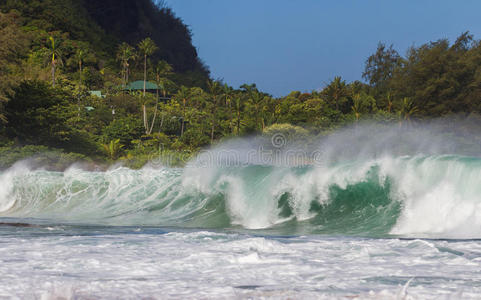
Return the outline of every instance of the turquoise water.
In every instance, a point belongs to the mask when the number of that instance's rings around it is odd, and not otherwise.
[[[412,298],[455,297],[478,298],[481,294],[481,198],[481,159],[455,155],[407,156],[385,156],[372,159],[359,159],[322,165],[295,167],[250,164],[235,166],[198,166],[191,164],[185,168],[145,168],[141,170],[118,168],[103,172],[89,172],[73,167],[63,172],[31,170],[24,163],[0,173],[0,297],[37,298],[137,298],[141,296],[156,298],[368,298]]]

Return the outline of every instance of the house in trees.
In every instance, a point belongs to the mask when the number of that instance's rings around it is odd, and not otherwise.
[[[128,91],[132,92],[139,91],[143,91],[144,87],[144,81],[139,80],[139,81],[130,82],[128,85],[123,88],[124,91]],[[146,84],[146,92],[152,93],[156,93],[159,88],[157,85],[157,84],[147,81]]]
[[[159,95],[159,100],[164,101],[164,102],[169,100],[172,98],[168,95],[166,95],[166,97],[161,96],[161,87],[156,84],[152,82],[147,81],[145,86],[146,90],[146,92]],[[144,83],[143,79],[138,81],[130,82],[127,86],[123,87],[123,91],[128,92],[143,92],[144,88]]]

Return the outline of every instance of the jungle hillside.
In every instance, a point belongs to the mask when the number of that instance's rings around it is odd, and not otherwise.
[[[401,127],[416,126],[416,122],[446,116],[462,119],[470,118],[476,121],[481,110],[481,43],[468,32],[461,33],[455,41],[442,39],[411,47],[406,53],[400,53],[392,46],[380,42],[375,53],[366,58],[363,78],[349,83],[340,76],[335,76],[317,90],[308,93],[296,91],[278,99],[258,89],[254,82],[233,88],[221,80],[210,78],[208,67],[197,55],[189,28],[162,1],[140,0],[7,0],[0,3],[0,168],[5,168],[24,158],[33,158],[38,164],[47,163],[58,170],[80,159],[97,166],[120,161],[130,167],[141,167],[155,154],[169,156],[169,162],[181,164],[200,150],[227,139],[239,136],[269,134],[280,131],[301,135],[322,136],[340,127],[368,120],[385,124],[397,123]]]

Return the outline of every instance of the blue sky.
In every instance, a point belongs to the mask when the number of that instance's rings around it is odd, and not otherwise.
[[[210,68],[213,78],[220,78],[236,88],[245,83],[256,83],[260,89],[276,96],[285,95],[294,90],[309,91],[320,89],[336,76],[341,76],[348,81],[360,80],[366,58],[374,52],[379,41],[392,44],[403,56],[411,45],[419,45],[432,40],[447,38],[452,41],[463,32],[469,30],[477,39],[481,39],[481,1],[473,0],[454,1],[436,0],[405,0],[401,1],[375,0],[241,0],[166,0],[167,5],[189,26],[193,34],[193,43],[197,48],[200,56]]]

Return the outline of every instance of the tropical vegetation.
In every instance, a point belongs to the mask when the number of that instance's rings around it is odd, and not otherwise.
[[[190,31],[165,5],[147,0],[97,1],[83,0],[7,1],[0,4],[0,149],[3,157],[0,167],[5,167],[17,159],[37,153],[59,153],[68,158],[86,158],[98,162],[122,161],[133,166],[140,166],[149,160],[174,156],[177,163],[187,159],[197,151],[230,137],[277,132],[323,135],[338,127],[368,119],[383,123],[395,122],[402,126],[409,126],[417,120],[455,114],[467,115],[481,113],[481,43],[466,31],[453,43],[443,39],[412,48],[403,57],[391,46],[380,43],[375,53],[367,58],[362,81],[347,82],[337,75],[327,85],[311,92],[294,91],[284,97],[276,98],[258,89],[255,84],[245,84],[238,88],[231,87],[221,80],[213,80],[192,45]],[[143,81],[142,90],[130,90],[126,88],[134,80]],[[154,83],[156,90],[146,88]]]

